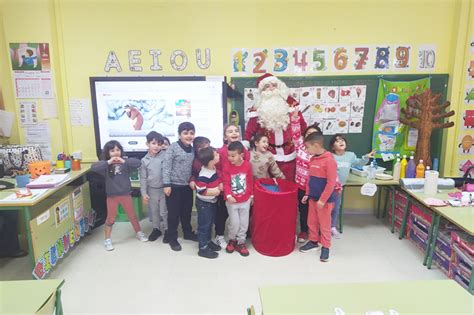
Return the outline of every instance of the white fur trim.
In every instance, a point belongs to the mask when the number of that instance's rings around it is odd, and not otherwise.
[[[250,111],[252,112],[248,112],[247,117],[249,118],[258,117],[257,112],[255,111]]]
[[[277,129],[279,130],[275,130],[274,133],[275,145],[279,146],[283,145],[284,141],[283,130],[281,129]],[[278,152],[278,147],[277,150]]]
[[[283,149],[281,148],[276,148],[276,153],[278,153],[274,155],[275,160],[278,162],[286,162],[293,161],[296,157],[296,151],[294,151],[291,153],[287,155],[284,155],[283,153]],[[281,152],[279,151],[280,149],[281,151]]]
[[[260,91],[263,90],[264,85],[268,84],[266,83],[274,82],[279,83],[282,81],[280,80],[274,76],[270,76],[265,78],[259,82],[258,88]]]

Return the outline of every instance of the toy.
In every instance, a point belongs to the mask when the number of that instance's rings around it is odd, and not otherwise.
[[[42,175],[51,174],[51,162],[49,161],[35,161],[37,162],[32,162],[28,164],[28,168],[31,175],[31,179],[34,179]]]
[[[466,92],[466,96],[464,100],[468,102],[466,103],[471,103],[469,102],[474,101],[474,88],[471,88],[470,90]]]
[[[417,161],[421,160],[425,161],[425,166],[432,166],[430,153],[431,137],[433,130],[441,128],[448,128],[454,126],[454,122],[444,122],[444,119],[452,116],[456,113],[452,110],[448,112],[442,112],[450,106],[450,102],[446,101],[443,105],[437,104],[442,94],[433,94],[430,89],[426,89],[423,93],[415,95],[407,100],[407,109],[402,109],[401,112],[404,116],[400,118],[400,122],[410,127],[418,130],[418,138],[416,146],[415,160]]]

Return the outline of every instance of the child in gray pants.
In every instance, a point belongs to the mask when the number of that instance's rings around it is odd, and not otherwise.
[[[146,136],[147,140],[148,152],[141,161],[140,178],[141,195],[145,204],[148,204],[148,210],[151,218],[153,229],[149,237],[149,241],[154,241],[160,237],[164,232],[163,242],[168,243],[167,232],[167,219],[168,213],[166,205],[166,199],[163,190],[162,165],[165,153],[162,147],[164,140],[163,136],[155,131],[152,131]]]

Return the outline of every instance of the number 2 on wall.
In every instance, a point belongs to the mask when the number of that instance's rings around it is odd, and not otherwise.
[[[255,73],[265,73],[268,72],[264,69],[261,68],[264,66],[264,65],[267,58],[267,54],[268,54],[267,50],[263,50],[263,51],[256,52],[253,54],[255,67],[254,68],[252,72]]]

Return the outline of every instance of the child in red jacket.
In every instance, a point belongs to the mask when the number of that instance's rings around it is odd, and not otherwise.
[[[337,173],[337,165],[331,153],[325,150],[324,145],[324,139],[322,133],[316,132],[307,136],[304,141],[307,151],[312,157],[309,164],[309,177],[306,189],[306,193],[302,200],[302,204],[309,201],[308,219],[309,235],[309,241],[299,249],[302,252],[306,252],[319,249],[318,242],[322,245],[320,261],[325,262],[329,260],[329,249],[331,245],[331,212],[334,206],[335,198],[334,190],[336,185]]]
[[[226,205],[229,215],[229,242],[225,250],[229,253],[236,251],[243,256],[248,256],[249,252],[246,247],[245,241],[249,223],[249,213],[250,207],[253,202],[253,177],[250,163],[244,159],[244,147],[239,140],[228,145],[228,163],[223,169],[224,194],[226,201]]]

